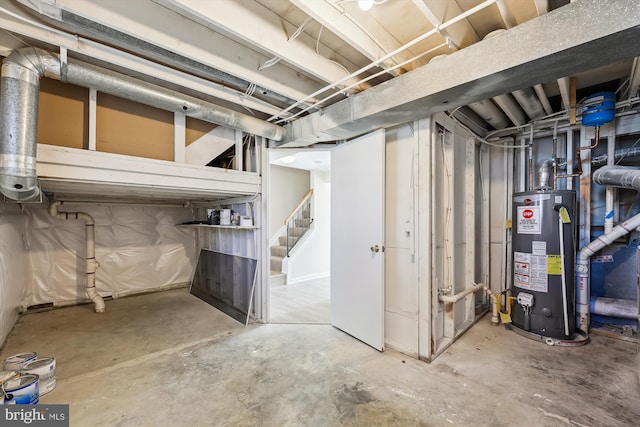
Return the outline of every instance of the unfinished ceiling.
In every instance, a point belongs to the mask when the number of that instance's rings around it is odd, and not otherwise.
[[[281,145],[302,146],[350,138],[370,130],[412,120],[415,114],[425,116],[437,111],[449,111],[482,136],[492,130],[518,126],[570,107],[588,93],[604,89],[618,92],[618,100],[636,96],[640,84],[639,45],[628,38],[638,34],[637,1],[602,2],[585,0],[575,2],[551,0],[368,0],[225,0],[207,1],[185,0],[10,0],[0,5],[0,54],[6,55],[17,47],[33,45],[57,52],[62,49],[69,57],[105,66],[286,127],[288,135]],[[535,51],[539,45],[556,48],[574,55],[573,66],[560,66],[552,53]],[[355,112],[354,98],[363,103],[381,105],[379,112],[368,114]],[[415,98],[398,96],[400,105],[385,102],[401,92],[421,93]],[[507,63],[512,62],[510,75],[505,68],[487,69],[488,62]],[[609,9],[623,18],[611,24],[605,19]],[[488,70],[488,79],[472,74],[483,66]],[[520,49],[523,56],[515,61],[509,49]],[[427,88],[436,79],[445,88]],[[448,75],[459,77],[459,81],[446,82]],[[553,33],[538,32],[547,24]],[[555,28],[575,21],[576,27]],[[360,94],[377,87],[368,98]],[[609,31],[604,27],[610,24],[621,25]],[[598,46],[605,50],[601,53],[591,51]],[[486,90],[475,90],[480,82]],[[609,43],[615,43],[615,49],[607,49]]]

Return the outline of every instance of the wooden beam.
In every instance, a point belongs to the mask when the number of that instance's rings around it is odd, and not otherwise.
[[[176,162],[185,163],[186,139],[186,116],[182,113],[178,112],[174,112],[174,161]]]
[[[569,102],[570,121],[570,125],[576,125],[576,78],[572,76],[569,80],[570,104]]]

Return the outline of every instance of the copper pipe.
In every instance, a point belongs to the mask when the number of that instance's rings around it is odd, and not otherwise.
[[[577,172],[572,174],[560,175],[556,176],[556,178],[567,178],[572,177],[581,176],[583,172],[582,167],[581,157],[580,155],[582,150],[590,150],[598,146],[599,141],[600,127],[596,125],[595,129],[594,142],[591,146],[579,147],[576,150],[576,154]]]

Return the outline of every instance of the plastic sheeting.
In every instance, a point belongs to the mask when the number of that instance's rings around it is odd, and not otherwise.
[[[30,276],[28,256],[26,252],[23,238],[26,217],[22,214],[19,205],[0,202],[0,346],[2,345],[17,319],[21,301],[26,290]]]
[[[60,211],[80,211],[88,213],[95,218],[96,258],[99,264],[96,274],[96,286],[100,295],[116,298],[123,295],[163,289],[190,282],[196,262],[196,251],[193,232],[175,225],[195,219],[191,208],[154,206],[77,204],[69,202],[60,207]],[[85,272],[85,225],[83,220],[64,220],[52,218],[44,207],[27,207],[26,237],[32,270],[32,276],[26,297],[22,301],[23,307],[46,303],[61,305],[87,300]]]

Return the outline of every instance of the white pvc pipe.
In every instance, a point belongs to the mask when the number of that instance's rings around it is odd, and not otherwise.
[[[565,266],[565,258],[564,254],[565,250],[564,245],[564,224],[562,219],[562,215],[558,215],[559,231],[560,250],[561,264],[561,275],[562,295],[564,326],[565,335],[569,336],[570,333],[569,328],[568,314],[567,291],[566,279]]]
[[[440,295],[440,300],[444,302],[454,303],[459,301],[468,295],[477,291],[484,288],[484,284],[480,283],[473,286],[453,295]]]
[[[604,230],[605,234],[610,232],[613,228],[614,220],[614,189],[612,185],[607,185],[605,191],[605,209]],[[608,138],[607,153],[607,166],[614,166],[615,158],[615,140],[614,131],[615,127],[611,124],[611,130]]]
[[[51,203],[48,209],[49,214],[53,217],[67,220],[72,219],[85,220],[86,240],[86,254],[85,252],[86,270],[87,294],[94,304],[96,312],[101,313],[105,311],[105,302],[96,290],[95,279],[96,270],[98,265],[95,258],[95,222],[92,216],[83,212],[62,212],[58,209],[63,202],[58,201]]]

